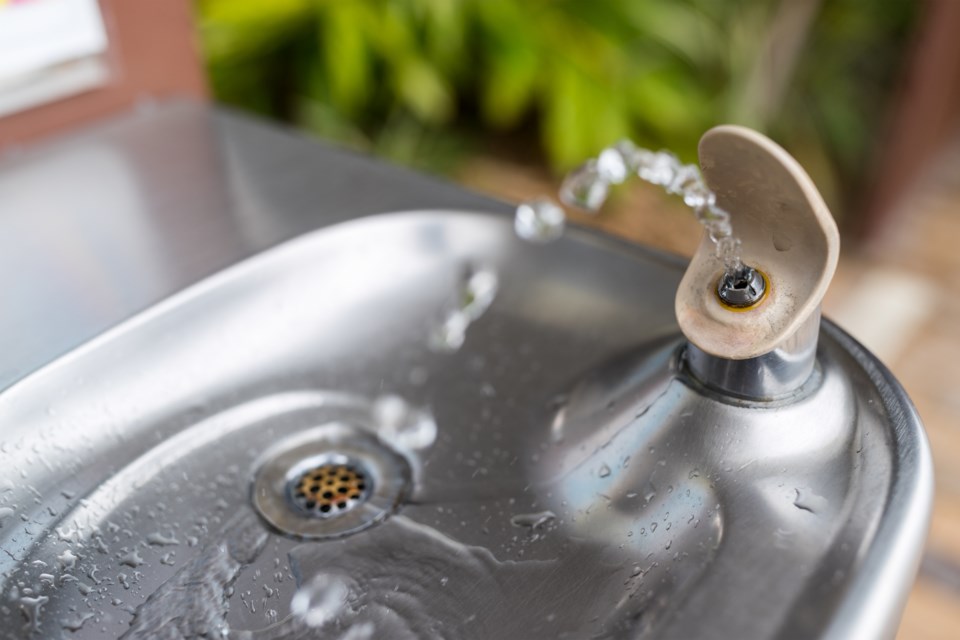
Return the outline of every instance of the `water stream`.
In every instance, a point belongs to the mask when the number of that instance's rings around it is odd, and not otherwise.
[[[684,164],[673,154],[667,151],[656,151],[640,148],[627,139],[605,149],[595,158],[586,161],[567,175],[560,189],[560,198],[563,203],[592,213],[598,212],[606,201],[611,186],[623,183],[632,175],[652,184],[663,187],[668,193],[680,196],[704,228],[715,248],[715,256],[722,262],[726,274],[735,275],[742,269],[740,241],[733,233],[729,212],[717,205],[715,194],[708,188],[696,164]],[[561,237],[564,226],[563,210],[549,200],[541,198],[520,204],[516,212],[515,227],[520,238],[534,242],[548,242]]]

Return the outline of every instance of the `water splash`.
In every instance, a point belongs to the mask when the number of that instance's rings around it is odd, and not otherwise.
[[[430,346],[434,351],[451,353],[457,351],[464,344],[467,330],[471,324],[482,316],[492,304],[498,290],[499,282],[496,272],[488,269],[468,269],[462,279],[459,287],[457,305],[449,312],[441,325],[430,338]]]
[[[258,632],[230,631],[230,639],[306,640],[319,637],[346,640],[367,640],[374,637],[401,640],[429,637],[449,637],[453,629],[456,637],[465,640],[503,637],[556,638],[558,629],[569,629],[571,637],[609,636],[598,631],[610,623],[588,614],[594,600],[571,588],[556,598],[544,599],[533,597],[539,586],[551,581],[570,581],[571,585],[588,578],[583,572],[610,573],[601,563],[560,563],[555,560],[510,561],[497,559],[489,550],[460,543],[430,527],[398,515],[380,527],[359,536],[352,536],[335,545],[302,544],[289,551],[290,566],[300,587],[290,606],[292,614],[277,624]],[[633,620],[643,606],[638,596],[609,608],[614,620]],[[593,595],[612,598],[623,589],[618,584],[611,593]],[[312,627],[304,617],[316,613]],[[476,602],[476,593],[485,594],[482,604]]]
[[[515,231],[518,236],[527,241],[537,243],[547,243],[556,240],[562,236],[565,228],[565,213],[563,209],[546,199],[539,199],[523,203],[517,207],[515,217]]]
[[[372,407],[373,417],[377,424],[379,435],[385,440],[399,448],[409,450],[420,450],[431,446],[437,437],[437,425],[431,413],[426,409],[412,406],[401,397],[394,395],[383,395],[375,400]]]
[[[319,628],[337,620],[346,610],[347,600],[351,592],[351,581],[346,576],[336,573],[324,572],[316,575],[306,584],[299,589],[292,599],[290,609],[295,618],[310,627]]]
[[[596,159],[590,159],[569,173],[560,189],[560,198],[565,204],[596,213],[606,201],[610,185],[623,183],[631,173],[648,182],[662,187],[669,193],[681,196],[685,204],[689,206],[715,246],[715,255],[723,264],[727,274],[735,274],[743,268],[740,253],[740,241],[733,233],[729,213],[717,205],[715,195],[705,183],[697,165],[684,164],[674,155],[666,151],[656,152],[638,147],[629,140],[624,140],[603,150]]]
[[[160,637],[172,640],[224,637],[227,632],[226,620],[228,593],[243,567],[255,560],[267,543],[267,533],[253,514],[245,513],[230,521],[224,528],[224,541],[204,548],[195,559],[183,567],[152,594],[135,611],[130,627],[121,638],[129,640]]]
[[[600,174],[596,160],[590,159],[569,173],[563,183],[561,190],[561,200],[566,204],[593,212],[598,211],[606,200],[608,195],[610,182]]]

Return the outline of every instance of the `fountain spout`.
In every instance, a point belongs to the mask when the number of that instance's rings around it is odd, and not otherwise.
[[[708,131],[701,140],[699,150],[702,172],[719,205],[728,212],[741,240],[742,270],[735,274],[726,273],[713,257],[711,240],[705,237],[690,264],[677,291],[675,310],[681,330],[689,341],[685,361],[690,373],[707,387],[736,397],[758,400],[779,399],[798,392],[815,372],[821,301],[835,272],[839,251],[839,235],[834,220],[809,176],[789,154],[763,135],[743,127],[721,126]]]

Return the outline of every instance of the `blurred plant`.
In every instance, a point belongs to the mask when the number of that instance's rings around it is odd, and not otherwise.
[[[785,0],[419,0],[198,0],[202,39],[214,90],[219,100],[290,121],[322,135],[408,163],[434,169],[446,168],[470,145],[494,133],[509,134],[526,144],[531,126],[550,167],[562,172],[621,136],[632,137],[645,146],[668,146],[689,162],[695,159],[695,143],[704,130],[720,122],[739,122],[773,133],[783,144],[815,164],[814,176],[832,197],[836,184],[850,185],[860,175],[896,66],[915,9],[909,0],[885,0],[882,8],[866,0],[805,1]]]

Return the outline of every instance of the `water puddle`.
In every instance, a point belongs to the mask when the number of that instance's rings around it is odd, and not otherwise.
[[[398,515],[382,526],[335,544],[299,544],[289,552],[290,567],[299,587],[289,605],[290,614],[278,623],[261,630],[230,630],[229,638],[240,640],[305,640],[309,638],[387,638],[399,640],[435,637],[455,637],[470,640],[503,637],[554,638],[565,632],[570,637],[589,637],[625,613],[609,603],[624,592],[616,580],[614,593],[584,593],[576,587],[582,581],[597,580],[597,574],[619,573],[620,569],[588,562],[582,552],[573,551],[565,559],[517,561],[497,559],[488,549],[463,544],[430,527]],[[528,515],[543,524],[555,517],[549,512]],[[544,588],[558,582],[570,585],[562,590]],[[635,613],[643,598],[639,598],[628,607]]]
[[[151,594],[143,604],[136,608],[129,630],[120,637],[129,640],[161,637],[173,640],[224,637],[227,633],[226,616],[228,609],[229,590],[244,567],[254,561],[264,548],[269,535],[253,513],[244,513],[226,525],[223,541],[205,546],[197,556]]]

